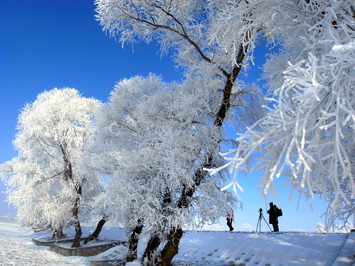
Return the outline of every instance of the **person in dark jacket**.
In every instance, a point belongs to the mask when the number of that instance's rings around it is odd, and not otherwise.
[[[233,231],[234,229],[232,225],[233,220],[233,216],[232,216],[229,214],[228,213],[226,218],[227,222],[227,226],[229,227],[229,231]]]
[[[266,212],[269,214],[269,224],[272,224],[274,233],[279,231],[278,220],[278,214],[276,205],[273,204],[273,202],[270,202],[269,205],[270,205],[270,209]]]

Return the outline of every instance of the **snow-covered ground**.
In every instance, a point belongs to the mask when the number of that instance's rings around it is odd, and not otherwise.
[[[309,266],[318,265],[332,265],[346,242],[349,234],[323,234],[292,232],[270,233],[272,232],[258,234],[243,232],[211,231],[189,231],[184,234],[180,247],[179,253],[173,260],[174,265],[241,265],[260,265],[265,266],[284,265],[305,265]],[[118,259],[124,255],[126,249],[122,246],[118,246],[96,256],[90,257],[67,257],[51,252],[48,247],[36,246],[31,240],[35,237],[43,236],[44,232],[34,233],[31,228],[23,227],[16,223],[0,222],[0,266],[11,265],[57,265],[90,265],[90,261],[94,261]],[[105,227],[102,232],[101,238],[111,239],[116,238],[122,239],[124,230]],[[335,265],[349,265],[355,251],[354,238],[340,264]],[[84,236],[94,229],[93,227],[84,227]],[[139,265],[139,263],[130,263],[126,265]]]
[[[49,247],[41,247],[37,246],[32,242],[33,232],[30,228],[24,228],[17,224],[0,222],[0,266],[11,265],[15,266],[20,265],[32,266],[43,265],[81,265],[85,265],[85,259],[78,257],[65,257],[49,251]]]

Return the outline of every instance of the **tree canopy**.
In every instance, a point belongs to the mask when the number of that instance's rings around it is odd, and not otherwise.
[[[9,175],[6,183],[11,187],[8,198],[10,203],[16,206],[19,218],[26,223],[37,225],[49,225],[56,229],[65,227],[74,222],[78,222],[79,217],[83,218],[89,209],[89,205],[85,206],[89,200],[100,188],[98,176],[79,170],[86,141],[90,138],[95,131],[92,119],[93,111],[100,105],[97,100],[81,97],[77,90],[70,88],[64,88],[42,92],[33,103],[27,105],[22,109],[18,120],[17,133],[14,144],[19,153],[17,157],[3,165],[4,172]]]
[[[354,71],[355,61],[354,57],[355,39],[355,7],[353,1],[300,1],[297,12],[292,13],[292,17],[303,16],[299,23],[292,23],[286,32],[280,31],[278,37],[281,41],[281,52],[270,57],[265,66],[265,72],[269,81],[269,95],[266,115],[238,137],[239,147],[230,152],[234,154],[229,165],[232,169],[241,170],[246,169],[248,159],[256,153],[261,154],[252,169],[265,173],[260,184],[265,194],[269,189],[275,196],[274,179],[279,178],[286,178],[286,183],[291,184],[292,190],[303,193],[307,201],[317,194],[322,194],[324,201],[329,202],[327,217],[329,221],[328,226],[333,225],[336,218],[344,219],[346,223],[352,212],[355,193],[354,172],[354,141],[355,103],[354,92],[355,84]]]

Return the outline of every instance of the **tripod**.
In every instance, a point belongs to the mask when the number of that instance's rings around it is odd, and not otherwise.
[[[261,232],[261,219],[263,219],[269,228],[271,232],[272,230],[266,220],[262,213],[262,209],[260,207],[259,212],[259,216],[256,229],[256,233]]]

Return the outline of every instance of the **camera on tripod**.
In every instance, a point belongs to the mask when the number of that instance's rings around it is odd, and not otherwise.
[[[261,232],[261,220],[263,219],[268,227],[269,227],[270,231],[272,231],[268,223],[262,213],[262,208],[260,208],[259,211],[259,216],[257,225],[256,229],[256,233]]]

